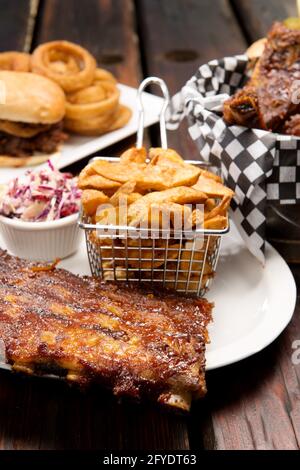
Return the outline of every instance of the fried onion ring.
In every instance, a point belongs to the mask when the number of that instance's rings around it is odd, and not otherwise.
[[[97,68],[95,74],[94,81],[93,84],[105,81],[111,82],[115,84],[117,83],[117,81],[111,72],[101,68]]]
[[[66,94],[67,101],[66,106],[66,115],[64,123],[65,127],[68,131],[87,136],[100,135],[122,127],[127,123],[131,116],[131,111],[127,108],[119,104],[120,92],[115,78],[111,73],[98,67],[95,72],[95,76],[93,81],[88,87]]]
[[[111,127],[110,126],[109,132],[116,130],[123,127],[127,124],[130,119],[132,115],[132,113],[131,109],[126,106],[120,104],[118,113],[117,118]]]
[[[117,108],[120,96],[120,92],[114,83],[105,81],[101,83],[93,84],[89,87],[67,96],[66,111],[66,117],[69,119],[88,119],[107,114],[111,114]]]
[[[30,54],[14,51],[4,52],[0,53],[0,70],[5,70],[21,72],[30,72]]]
[[[107,115],[107,114],[96,117],[89,119],[82,119],[84,120],[76,119],[65,119],[65,127],[68,131],[88,136],[100,135],[120,128],[127,124],[132,114],[131,110],[127,106],[119,105],[115,111],[111,114]]]
[[[65,118],[65,127],[68,131],[76,133],[83,135],[101,135],[109,131],[110,128],[117,119],[117,109],[113,113],[109,114],[102,115],[88,119],[71,119]]]
[[[31,58],[31,70],[35,73],[43,75],[51,79],[60,85],[67,93],[75,91],[88,86],[93,82],[95,76],[96,66],[96,62],[93,56],[84,48],[76,44],[66,41],[52,41],[38,46],[34,51]]]

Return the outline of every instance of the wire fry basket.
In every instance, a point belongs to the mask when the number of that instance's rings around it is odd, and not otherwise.
[[[152,287],[163,287],[186,293],[202,296],[207,292],[215,272],[218,260],[222,235],[229,231],[229,222],[225,229],[219,230],[196,229],[192,230],[171,230],[137,227],[125,225],[106,225],[94,224],[88,216],[81,210],[79,225],[85,232],[87,251],[92,275],[108,280],[131,282],[148,284]],[[142,92],[148,84],[153,83],[161,87],[164,97],[164,103],[160,115],[161,147],[167,149],[167,143],[165,115],[169,102],[169,94],[166,85],[162,80],[155,77],[150,77],[141,83],[138,93],[140,118],[137,136],[137,148],[141,148],[143,144],[144,118],[144,110],[142,100]],[[186,162],[199,167],[209,166],[202,162],[190,160]],[[115,158],[102,157],[97,157],[91,160],[119,161]]]

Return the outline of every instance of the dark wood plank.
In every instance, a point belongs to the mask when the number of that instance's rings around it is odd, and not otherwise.
[[[174,449],[189,449],[187,417],[168,414],[154,406],[146,404],[142,406],[125,403],[119,403],[111,395],[95,388],[82,393],[63,384],[35,379],[24,379],[0,371],[0,448],[39,449]],[[90,0],[83,5],[82,0],[46,0],[43,4],[42,19],[35,33],[35,44],[54,39],[68,39],[79,43],[91,50],[101,64],[114,72],[120,81],[132,85],[137,85],[141,77],[141,72],[138,45],[134,29],[134,6],[132,0]],[[113,153],[117,154],[122,149],[123,143],[119,147],[114,146]]]
[[[0,449],[48,449],[139,449],[143,450],[168,449],[189,449],[189,443],[187,430],[186,417],[167,414],[153,405],[140,405],[117,401],[111,394],[96,387],[85,391],[80,391],[75,386],[71,388],[64,383],[52,380],[22,377],[6,372],[0,372]]]
[[[137,0],[138,12],[138,28],[143,49],[145,71],[146,75],[157,75],[165,80],[172,94],[178,91],[193,74],[200,65],[212,59],[228,55],[239,53],[245,49],[246,44],[238,26],[228,1],[224,0],[204,0],[200,2],[196,0],[150,0]],[[169,145],[175,148],[187,158],[194,158],[199,159],[199,154],[192,141],[187,137],[186,126],[182,125],[181,129],[175,133],[169,133]]]
[[[32,26],[33,26],[32,22],[33,18],[30,20],[30,0],[0,0],[0,51],[13,50],[23,50],[25,45],[31,42]],[[35,8],[32,8],[31,14],[34,15]]]
[[[35,44],[58,39],[64,39],[76,42],[87,48],[96,58],[100,65],[110,70],[118,77],[119,81],[129,85],[135,86],[139,83],[141,75],[139,63],[139,53],[137,40],[134,29],[134,10],[132,0],[90,0],[85,4],[80,0],[44,0],[42,20],[37,30],[35,38]]]
[[[299,292],[300,280],[300,265],[299,264],[291,266],[298,290],[298,296],[296,309],[292,320],[286,332],[282,336],[280,345],[281,349],[281,354],[280,367],[288,397],[288,411],[293,426],[297,441],[298,446],[300,449],[300,342],[300,296]]]
[[[300,365],[292,362],[293,342],[300,339],[300,299],[298,298],[297,306],[293,319],[284,333],[269,347],[252,357],[234,365],[207,373],[208,389],[208,394],[205,401],[195,405],[192,416],[191,433],[191,447],[198,445],[197,435],[204,436],[204,447],[218,449],[255,449],[259,450],[276,449],[300,449]],[[199,427],[199,421],[202,416],[202,420]],[[298,266],[298,277],[300,271]]]
[[[296,0],[267,0],[269,1],[261,0],[232,0],[233,7],[242,24],[243,28],[251,42],[265,35],[270,28],[274,21],[280,20],[292,16],[297,16]]]

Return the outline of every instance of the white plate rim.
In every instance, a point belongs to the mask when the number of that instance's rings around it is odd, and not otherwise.
[[[277,295],[272,298],[272,303],[267,310],[267,314],[257,326],[257,327],[245,336],[240,339],[218,349],[214,351],[206,351],[206,370],[208,371],[223,367],[236,363],[256,354],[264,349],[272,343],[285,329],[291,320],[294,314],[297,298],[297,289],[294,277],[287,263],[272,245],[267,242],[265,248],[266,263],[264,269],[264,277],[269,284],[274,276],[279,275],[277,280],[281,285],[282,289],[272,289]],[[279,311],[283,305],[285,309],[277,315],[272,316],[274,311]],[[272,311],[272,307],[275,302],[276,308]],[[271,322],[272,328],[270,328],[270,320]]]

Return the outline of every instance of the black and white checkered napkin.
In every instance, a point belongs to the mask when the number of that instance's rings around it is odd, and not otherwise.
[[[300,202],[300,139],[291,136],[281,135],[258,129],[251,129],[239,126],[227,126],[222,117],[222,106],[224,101],[238,89],[242,87],[247,79],[247,56],[242,55],[215,60],[201,66],[195,74],[172,100],[171,112],[168,121],[168,130],[176,129],[184,116],[188,118],[190,135],[197,144],[202,158],[206,161],[221,168],[221,172],[225,183],[236,193],[232,203],[232,216],[249,250],[264,264],[264,252],[266,217],[266,201],[278,201],[282,204],[294,204]]]

